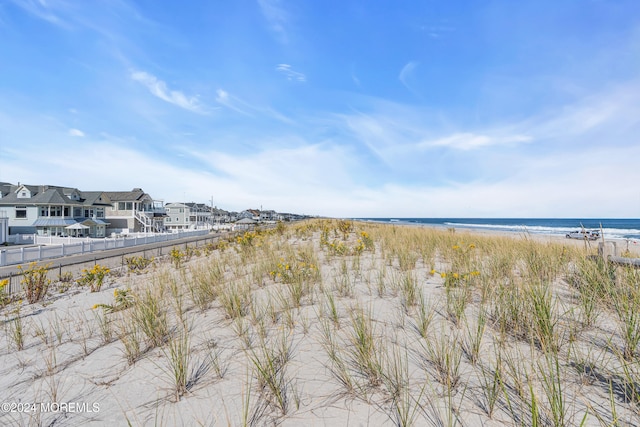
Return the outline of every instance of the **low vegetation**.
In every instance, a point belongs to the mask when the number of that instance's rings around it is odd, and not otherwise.
[[[75,398],[81,391],[64,382],[66,375],[88,379],[82,391],[98,397],[118,423],[166,425],[274,425],[325,424],[337,419],[352,424],[416,426],[490,425],[607,426],[640,424],[640,271],[596,260],[592,249],[562,242],[537,241],[529,236],[506,237],[338,220],[316,220],[264,230],[253,230],[200,250],[193,248],[176,249],[165,259],[127,258],[129,275],[107,279],[108,269],[99,265],[83,272],[80,281],[90,288],[68,298],[67,315],[55,310],[63,300],[50,301],[43,311],[33,303],[47,301],[47,266],[31,265],[23,270],[23,301],[10,301],[0,288],[0,304],[4,318],[2,363],[6,393],[27,401],[52,393],[60,400]],[[17,373],[26,370],[35,372],[33,386],[26,386]],[[41,424],[63,422],[59,414],[42,414]]]

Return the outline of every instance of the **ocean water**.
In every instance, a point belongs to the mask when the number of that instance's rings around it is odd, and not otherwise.
[[[640,219],[592,219],[544,218],[357,218],[361,220],[398,224],[423,224],[433,226],[491,230],[516,232],[523,233],[565,236],[568,232],[582,229],[593,230],[602,230],[605,238],[634,240],[634,243],[640,243]]]

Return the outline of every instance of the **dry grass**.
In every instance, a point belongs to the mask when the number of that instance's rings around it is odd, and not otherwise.
[[[121,407],[122,419],[130,419],[135,409],[145,413],[143,423],[165,424],[163,411],[176,411],[173,416],[184,424],[321,424],[319,418],[346,419],[345,404],[354,423],[407,425],[640,425],[640,274],[636,270],[608,265],[590,258],[591,252],[578,246],[538,242],[526,236],[517,238],[467,234],[430,229],[323,220],[300,223],[270,231],[256,231],[199,254],[194,250],[153,262],[154,269],[141,270],[113,285],[126,290],[127,304],[110,303],[112,290],[96,292],[103,300],[92,317],[76,311],[63,321],[57,314],[31,324],[35,339],[30,341],[23,315],[13,302],[3,309],[6,316],[3,341],[23,369],[31,363],[45,367],[49,395],[58,395],[61,374],[79,364],[78,352],[88,361],[114,348],[121,356],[106,381],[112,387],[141,379],[137,371],[153,372],[158,365],[165,381],[134,384],[156,395],[152,405],[140,398],[132,409]],[[43,353],[32,361],[25,356],[31,347],[75,349]],[[207,396],[217,396],[198,412],[180,412],[178,400],[198,409]],[[64,329],[63,322],[77,322],[79,329]],[[207,418],[212,412],[222,415],[214,420]],[[107,400],[115,398],[93,391]]]

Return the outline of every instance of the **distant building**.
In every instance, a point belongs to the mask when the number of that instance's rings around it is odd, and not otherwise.
[[[109,232],[116,233],[151,232],[160,232],[164,231],[164,227],[165,209],[161,200],[155,200],[140,188],[135,188],[130,191],[110,191],[104,193],[111,203],[110,207],[106,212],[106,216],[110,224]]]
[[[76,236],[105,237],[108,223],[105,217],[105,211],[111,203],[102,192],[82,192],[75,188],[46,185],[38,186],[19,184],[0,183],[0,208],[7,217],[9,234],[36,234],[48,236]]]

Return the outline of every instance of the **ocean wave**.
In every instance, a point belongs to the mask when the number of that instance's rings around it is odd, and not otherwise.
[[[564,235],[572,231],[580,230],[581,227],[552,226],[530,225],[485,224],[466,223],[456,222],[445,222],[444,224],[448,226],[466,228],[487,229],[537,234]],[[602,231],[605,238],[624,239],[640,239],[640,229],[603,228]],[[592,230],[599,230],[599,228],[589,228],[585,227],[585,229]]]

